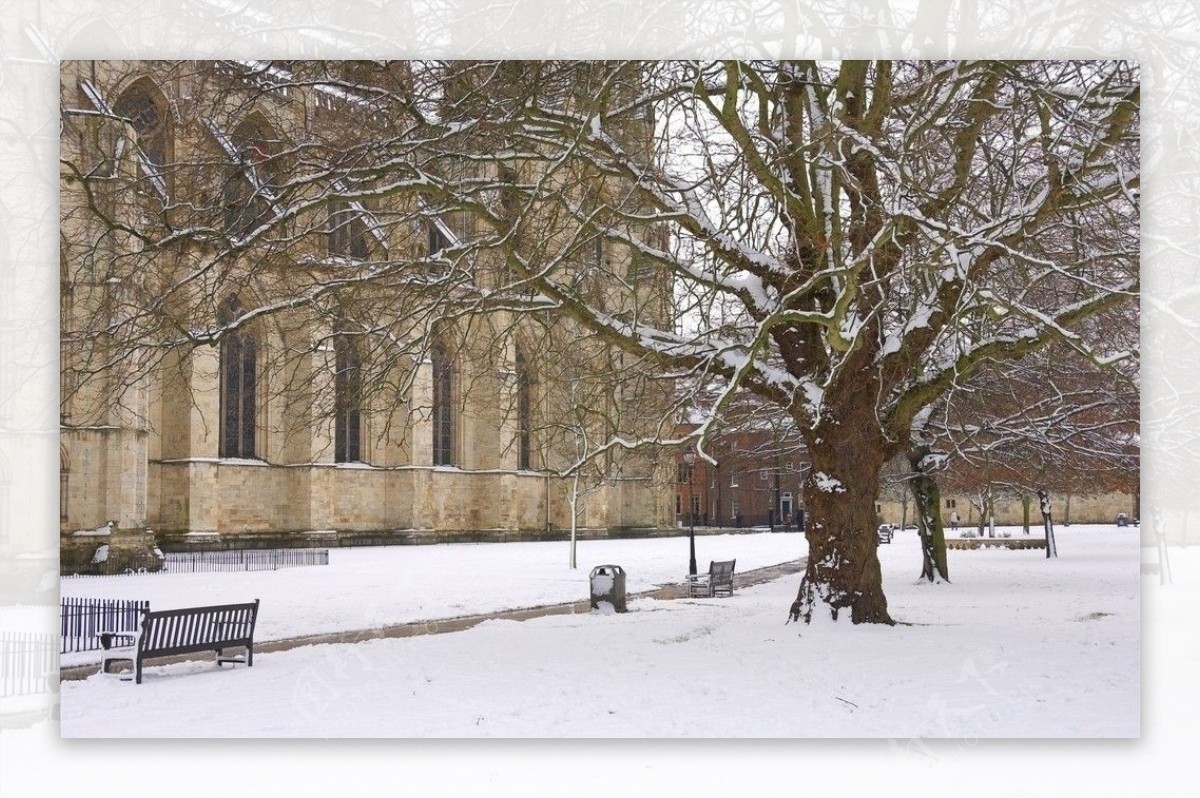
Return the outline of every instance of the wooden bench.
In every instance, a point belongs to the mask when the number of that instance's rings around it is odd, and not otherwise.
[[[259,604],[257,599],[251,603],[221,605],[154,611],[144,610],[137,632],[99,632],[102,646],[101,672],[109,674],[109,663],[124,661],[132,662],[136,684],[141,684],[143,662],[148,659],[207,651],[216,652],[218,667],[226,662],[253,665],[253,636]],[[225,657],[224,648],[245,648],[245,656]],[[114,646],[116,641],[122,641],[122,645]]]
[[[731,596],[733,592],[733,579],[736,560],[728,561],[710,561],[708,574],[688,575],[689,597],[702,597]]]

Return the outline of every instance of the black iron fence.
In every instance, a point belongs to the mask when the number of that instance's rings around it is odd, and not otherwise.
[[[221,572],[271,570],[294,567],[329,565],[329,549],[244,549],[240,550],[214,550],[165,553],[163,573]]]
[[[60,600],[60,653],[100,649],[101,645],[97,634],[102,631],[137,631],[141,612],[149,609],[149,601],[95,599],[87,598],[65,597]]]
[[[0,696],[5,697],[41,694],[51,692],[58,678],[58,654],[55,650],[53,634],[25,632],[0,632]]]
[[[401,545],[412,543],[411,541],[392,535],[353,534],[340,536],[337,543],[338,547],[367,547]]]

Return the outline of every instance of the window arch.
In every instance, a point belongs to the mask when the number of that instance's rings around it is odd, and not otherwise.
[[[252,458],[256,456],[256,427],[258,368],[257,359],[257,343],[252,333],[246,330],[235,330],[226,334],[220,342],[220,456],[230,458]],[[242,315],[242,309],[236,296],[230,296],[222,305],[218,313],[218,321],[222,326],[230,324]]]
[[[440,343],[434,346],[431,353],[433,391],[432,395],[433,413],[433,465],[455,465],[455,445],[456,431],[454,407],[455,393],[455,372],[452,361],[444,345]]]
[[[221,192],[225,229],[228,234],[241,237],[270,220],[273,214],[273,205],[281,180],[278,154],[281,148],[281,141],[264,121],[255,116],[240,123],[230,138],[236,155],[236,161],[228,173]]]
[[[161,94],[147,77],[136,82],[122,93],[113,108],[114,113],[128,120],[137,134],[139,147],[144,158],[143,164],[157,176],[162,176],[168,163],[170,142],[167,121],[166,106]]]
[[[335,362],[335,377],[334,381],[335,397],[335,432],[334,437],[335,463],[362,462],[362,416],[361,412],[362,398],[362,362],[360,350],[346,334],[337,334],[334,338]]]
[[[517,348],[515,358],[515,378],[516,400],[518,470],[530,470],[532,461],[532,435],[531,378],[526,358],[522,349]]]

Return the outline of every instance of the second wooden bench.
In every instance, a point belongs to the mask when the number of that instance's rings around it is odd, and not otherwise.
[[[702,597],[731,596],[733,592],[733,579],[736,560],[728,561],[710,561],[709,573],[688,576],[689,597]]]

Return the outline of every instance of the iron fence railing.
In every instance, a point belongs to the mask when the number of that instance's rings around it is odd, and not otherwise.
[[[102,646],[97,634],[102,631],[137,631],[142,610],[149,610],[149,601],[99,599],[72,597],[63,597],[60,601],[60,653],[96,650]]]
[[[58,677],[58,654],[55,650],[53,634],[25,632],[2,632],[0,636],[0,696],[5,697],[32,695],[51,692]]]
[[[189,552],[170,552],[165,554],[163,572],[176,573],[275,570],[283,568],[328,565],[329,549],[243,549],[237,550],[195,551]]]

